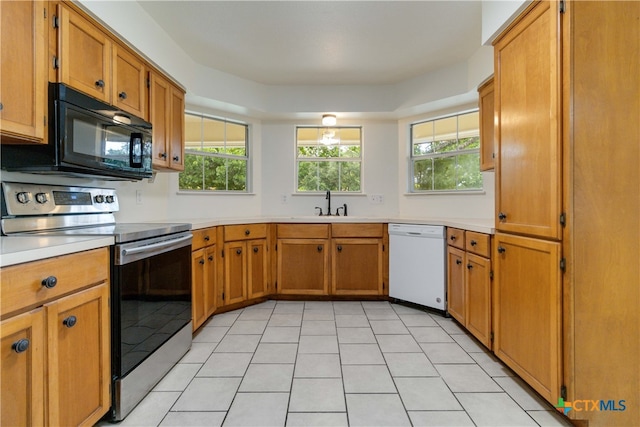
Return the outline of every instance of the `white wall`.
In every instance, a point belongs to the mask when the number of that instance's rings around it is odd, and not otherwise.
[[[486,45],[490,45],[497,35],[503,31],[515,17],[517,17],[531,2],[531,0],[510,0],[488,1],[482,0],[482,44]]]
[[[347,203],[349,216],[390,216],[398,213],[397,195],[397,125],[395,121],[341,121],[337,125],[350,126],[363,126],[363,160],[362,183],[364,195],[332,195],[332,212],[335,213],[335,208]],[[313,207],[320,206],[326,214],[326,201],[324,195],[295,195],[295,125],[317,125],[317,122],[272,122],[262,123],[263,161],[262,186],[263,190],[262,211],[265,215],[289,216],[296,215],[314,215],[316,211]],[[383,204],[372,204],[368,197],[372,194],[383,195]]]

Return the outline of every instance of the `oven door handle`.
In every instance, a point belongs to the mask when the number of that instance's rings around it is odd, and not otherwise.
[[[186,236],[170,240],[166,240],[161,242],[151,244],[139,247],[127,249],[122,250],[123,255],[130,255],[137,254],[145,252],[154,251],[154,250],[174,245],[177,243],[193,239],[191,235]]]

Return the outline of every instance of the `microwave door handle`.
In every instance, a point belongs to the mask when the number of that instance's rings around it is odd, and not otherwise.
[[[122,251],[123,255],[130,255],[137,254],[145,252],[153,251],[157,249],[160,249],[165,247],[174,245],[177,243],[193,239],[191,235],[171,240],[164,241],[139,247],[128,249],[123,249]]]

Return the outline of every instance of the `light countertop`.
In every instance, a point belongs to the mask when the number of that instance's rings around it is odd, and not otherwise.
[[[208,218],[178,219],[172,219],[171,222],[191,223],[194,230],[215,226],[258,223],[389,223],[439,225],[457,228],[489,234],[494,234],[495,228],[493,219],[435,218],[387,217],[343,216],[262,216],[260,217]],[[4,267],[17,264],[113,245],[114,237],[78,236],[49,236],[21,235],[19,236],[0,236],[0,267]]]
[[[0,237],[0,267],[4,267],[17,264],[78,252],[89,250],[101,247],[109,246],[114,244],[114,238],[102,236],[100,237],[79,236],[75,237],[65,236],[46,236],[23,235],[19,236],[4,236]]]

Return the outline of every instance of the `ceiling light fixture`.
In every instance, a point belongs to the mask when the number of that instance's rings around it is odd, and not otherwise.
[[[337,120],[335,115],[331,114],[324,114],[322,117],[322,125],[325,126],[333,126],[336,124]]]

